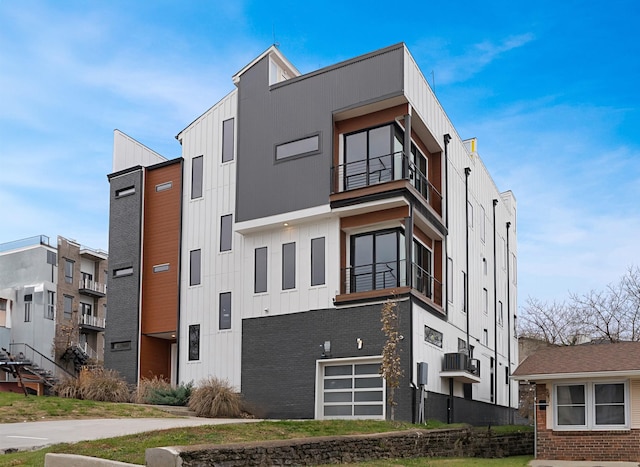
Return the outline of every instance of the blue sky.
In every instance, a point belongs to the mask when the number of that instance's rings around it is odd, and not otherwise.
[[[113,130],[117,128],[171,159],[181,154],[175,135],[234,87],[230,77],[274,42],[296,67],[304,73],[399,42],[405,42],[462,137],[478,137],[478,151],[500,190],[513,190],[518,201],[519,283],[520,305],[530,296],[546,300],[563,300],[568,293],[599,289],[616,280],[632,265],[640,265],[640,94],[636,86],[640,75],[640,3],[635,0],[526,2],[500,1],[335,2],[183,1],[0,1],[0,243],[40,234],[71,237],[90,247],[108,249],[108,175],[111,171]]]

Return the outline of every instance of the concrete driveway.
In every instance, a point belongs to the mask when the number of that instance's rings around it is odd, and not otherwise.
[[[181,427],[252,422],[259,421],[252,419],[212,419],[188,417],[190,418],[170,418],[110,419],[66,420],[16,423],[0,424],[0,452],[4,453],[22,450],[31,450],[59,443],[72,443],[82,441],[113,437],[150,431]]]

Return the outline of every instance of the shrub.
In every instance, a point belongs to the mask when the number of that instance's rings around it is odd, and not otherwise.
[[[129,387],[126,382],[122,379],[117,371],[98,367],[99,368],[83,369],[80,373],[78,380],[80,398],[88,400],[111,402],[129,402],[131,398]]]
[[[182,406],[186,406],[188,402],[193,387],[193,383],[184,384],[183,383],[176,387],[172,387],[169,382],[161,377],[154,376],[152,379],[141,379],[134,397],[136,403],[161,405]]]
[[[189,400],[188,407],[195,412],[197,416],[202,417],[215,418],[219,417],[226,418],[235,418],[243,416],[243,405],[241,395],[235,392],[228,381],[219,379],[214,377],[211,377],[200,382],[198,386],[193,390]]]
[[[80,399],[79,383],[77,378],[66,378],[56,384],[53,388],[53,393],[58,396],[64,398],[75,398]]]
[[[150,379],[146,378],[142,378],[140,381],[133,397],[134,402],[142,404],[150,404],[149,400],[153,392],[157,390],[163,390],[167,389],[171,387],[169,383],[162,377],[155,376]]]

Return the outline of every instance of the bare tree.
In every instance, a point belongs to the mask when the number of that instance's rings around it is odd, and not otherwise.
[[[552,344],[565,345],[575,345],[583,342],[585,338],[605,342],[640,341],[640,268],[631,266],[617,283],[607,285],[604,289],[599,291],[593,290],[583,294],[570,293],[567,302],[558,303],[556,302],[548,303],[529,297],[520,316],[520,335],[539,339]]]

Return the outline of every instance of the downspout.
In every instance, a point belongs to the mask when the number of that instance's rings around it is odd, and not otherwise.
[[[444,277],[446,278],[445,283],[445,288],[444,293],[445,299],[444,303],[446,316],[448,316],[449,308],[449,299],[448,295],[449,285],[447,281],[449,277],[448,270],[449,266],[447,245],[448,247],[448,190],[448,145],[451,139],[450,135],[448,133],[443,136],[444,142],[444,207],[443,205],[444,213],[445,229],[444,250],[444,256],[443,260],[445,265]]]
[[[498,390],[498,323],[497,290],[497,265],[496,261],[497,257],[496,252],[496,207],[498,203],[498,199],[493,199],[493,261],[494,305],[494,376],[493,374],[494,382],[494,404],[498,405],[498,396],[497,398]]]
[[[469,313],[470,315],[469,304],[469,213],[468,190],[468,181],[471,170],[468,166],[464,169],[465,173],[465,205],[466,245],[466,254],[465,285],[464,283],[465,291],[465,301],[466,325],[466,348],[468,356],[470,357],[470,336],[469,332],[470,322]]]
[[[175,370],[176,380],[176,386],[180,384],[180,349],[181,301],[182,296],[181,292],[182,276],[182,258],[183,254],[182,249],[183,234],[184,230],[183,220],[184,198],[183,193],[184,195],[184,158],[182,158],[181,164],[181,187],[182,193],[180,197],[179,215],[180,223],[180,229],[178,245],[178,300],[176,326],[176,366]]]
[[[506,253],[507,289],[506,288],[507,296],[507,319],[508,323],[507,330],[508,346],[507,350],[508,364],[507,382],[508,386],[508,403],[510,424],[512,421],[511,401],[512,397],[511,392],[511,330],[511,322],[510,318],[511,314],[510,309],[510,278],[509,255],[509,230],[511,223],[507,221],[506,226]]]

